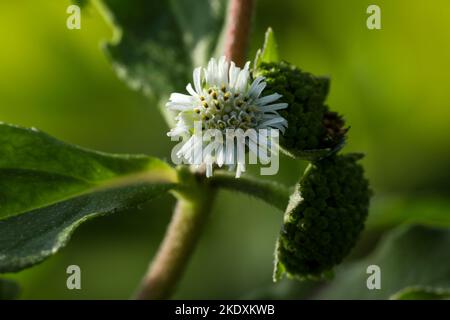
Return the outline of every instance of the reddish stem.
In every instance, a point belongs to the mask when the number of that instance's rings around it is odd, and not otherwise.
[[[229,10],[225,43],[225,56],[230,60],[234,61],[236,65],[242,67],[246,60],[246,54],[251,24],[252,11],[254,3],[254,0],[231,0]]]

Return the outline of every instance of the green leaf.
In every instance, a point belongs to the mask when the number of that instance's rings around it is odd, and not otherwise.
[[[0,278],[0,300],[12,300],[17,298],[20,292],[20,288],[17,282],[14,281],[9,279]]]
[[[416,286],[431,288],[450,288],[450,267],[448,263],[450,259],[450,229],[432,228],[421,226],[408,226],[392,230],[381,242],[375,251],[367,257],[360,261],[343,265],[336,274],[336,278],[314,298],[325,299],[388,299],[394,294],[405,287]],[[381,289],[368,290],[367,285],[367,280],[369,276],[366,269],[371,265],[376,265],[380,267],[381,275]]]
[[[266,62],[266,63],[277,62],[279,61],[278,47],[273,30],[269,27],[265,34],[265,39],[264,43],[263,48],[258,50],[255,58],[254,67],[255,69],[259,67],[261,63]]]
[[[446,300],[450,299],[450,289],[444,289],[425,287],[410,287],[403,289],[392,296],[391,297],[392,300]]]
[[[39,262],[58,251],[66,243],[74,229],[85,220],[95,216],[135,206],[165,192],[174,186],[177,180],[175,170],[160,160],[141,155],[124,155],[108,154],[84,149],[61,142],[35,129],[27,129],[0,123],[0,272],[8,272],[20,270]]]
[[[128,83],[133,89],[142,90],[145,94],[154,96],[159,99],[164,98],[172,91],[184,91],[187,83],[191,81],[192,73],[194,68],[205,63],[214,53],[224,21],[225,9],[225,1],[217,0],[175,0],[159,1],[137,0],[103,0],[103,8],[106,15],[115,27],[116,34],[112,42],[106,44],[106,50],[118,75]]]

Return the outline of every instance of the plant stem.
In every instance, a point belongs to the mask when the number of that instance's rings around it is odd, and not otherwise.
[[[215,188],[210,183],[202,179],[198,181],[196,176],[186,174],[186,170],[180,170],[181,180],[189,182],[175,192],[178,200],[173,217],[162,243],[140,286],[136,295],[136,299],[166,299],[171,296],[183,272],[199,238],[206,219],[211,209],[216,192]],[[253,6],[253,0],[231,0],[228,16],[228,21],[225,42],[225,56],[239,66],[243,66],[245,59]]]
[[[234,61],[236,65],[242,67],[246,60],[246,53],[251,24],[251,20],[254,0],[230,0],[227,26],[225,44],[225,56],[230,60]]]
[[[174,291],[178,282],[182,276],[184,270],[199,238],[206,220],[209,215],[216,192],[215,190],[206,185],[194,196],[192,192],[188,194],[181,193],[177,193],[178,201],[170,225],[169,225],[164,239],[146,275],[143,280],[136,296],[137,299],[168,299]]]
[[[223,188],[231,190],[239,191],[258,198],[275,207],[283,211],[285,211],[292,189],[274,181],[261,180],[250,176],[244,176],[238,179],[235,178],[234,175],[227,172],[217,170],[213,177],[209,178],[211,185],[219,188]]]

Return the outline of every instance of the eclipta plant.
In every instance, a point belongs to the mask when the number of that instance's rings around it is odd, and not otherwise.
[[[67,242],[78,225],[91,218],[138,205],[169,191],[178,201],[165,237],[137,293],[138,299],[167,298],[172,294],[201,233],[218,190],[224,188],[246,193],[262,200],[285,212],[276,246],[274,280],[285,274],[296,279],[319,279],[330,274],[333,268],[349,254],[363,228],[368,213],[370,189],[359,161],[363,155],[339,153],[346,140],[348,128],[342,117],[325,105],[330,79],[315,76],[279,59],[273,31],[268,30],[265,43],[252,64],[245,62],[245,50],[249,27],[251,1],[232,0],[223,48],[216,34],[225,20],[223,4],[213,1],[137,1],[142,12],[135,17],[136,23],[130,24],[122,8],[124,2],[105,0],[100,10],[106,10],[122,36],[106,45],[106,52],[121,76],[133,86],[160,100],[163,113],[171,127],[168,135],[179,143],[173,153],[177,166],[170,165],[161,160],[143,155],[120,155],[88,150],[61,142],[36,129],[28,129],[4,123],[0,124],[0,273],[9,273],[32,267],[58,252]],[[299,161],[309,161],[309,166],[294,189],[246,174],[246,161],[253,156],[265,163],[278,155],[278,150]],[[135,29],[139,22],[154,32],[149,35]],[[199,24],[194,26],[185,24],[187,11],[194,16],[187,19]],[[199,7],[199,3],[209,11],[185,10],[190,6]],[[184,28],[192,37],[181,37],[179,31]],[[230,131],[244,134],[229,138]],[[156,19],[162,11],[167,19]],[[259,134],[245,134],[253,130]]]

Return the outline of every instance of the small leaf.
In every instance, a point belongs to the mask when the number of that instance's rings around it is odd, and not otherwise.
[[[450,289],[444,289],[428,287],[410,287],[403,289],[392,296],[390,299],[395,300],[446,300],[450,299]]]
[[[14,281],[9,279],[0,278],[0,300],[12,300],[17,298],[20,292],[20,287],[17,282]]]
[[[116,35],[112,42],[106,44],[106,50],[120,78],[124,79],[133,89],[142,91],[147,95],[151,95],[159,99],[163,98],[173,91],[183,91],[187,83],[191,81],[192,73],[194,68],[205,63],[213,54],[218,43],[219,35],[223,25],[225,13],[225,2],[218,0],[182,0],[160,1],[136,0],[103,0],[105,14],[112,22],[115,27]]]
[[[261,63],[266,62],[266,63],[277,62],[279,61],[278,47],[273,30],[269,27],[265,34],[265,39],[264,43],[263,48],[258,50],[255,59],[254,65],[255,71],[259,67]]]
[[[176,171],[160,160],[146,156],[116,155],[87,150],[61,142],[35,129],[27,129],[0,123],[0,272],[10,272],[19,270],[39,262],[58,251],[64,245],[75,228],[89,218],[99,215],[120,210],[143,203],[168,190],[177,182]]]
[[[367,257],[360,261],[343,265],[337,273],[335,279],[314,298],[323,299],[388,299],[393,295],[404,288],[412,286],[431,288],[450,288],[450,267],[448,263],[450,259],[450,229],[432,228],[421,226],[403,226],[392,231],[385,237],[374,252]],[[372,274],[367,274],[367,268],[371,265],[376,265],[380,267],[381,277],[381,289],[368,290],[367,286],[368,277]]]

